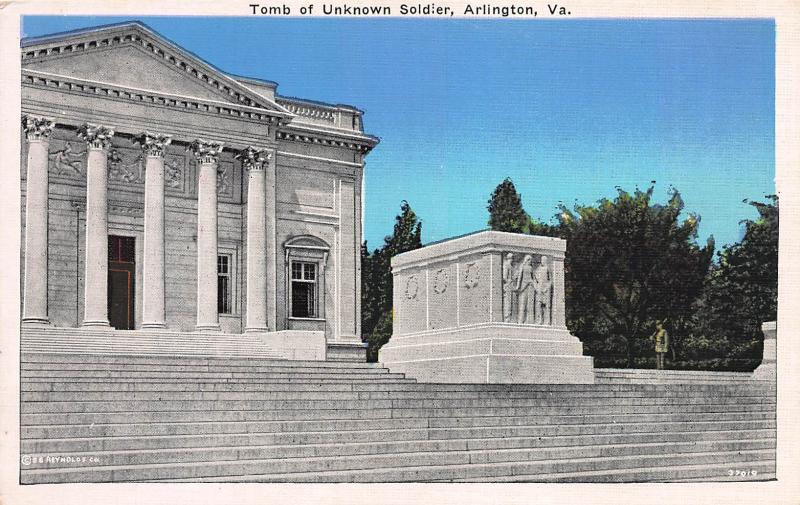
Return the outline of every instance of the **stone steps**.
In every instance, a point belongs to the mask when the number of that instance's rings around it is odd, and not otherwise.
[[[255,411],[261,412],[276,419],[313,418],[369,417],[369,412],[375,412],[375,418],[482,416],[509,416],[587,414],[686,412],[722,412],[748,410],[742,405],[732,404],[682,405],[676,402],[673,407],[662,405],[619,405],[557,406],[545,407],[540,405],[497,407],[487,406],[465,407],[398,407],[390,404],[396,401],[372,400],[338,401],[279,401],[271,402],[224,400],[192,401],[155,401],[129,402],[32,402],[21,404],[21,414],[55,414],[68,415],[72,413],[157,412]],[[760,410],[755,403],[751,410]]]
[[[364,381],[360,375],[353,375],[351,380],[322,379],[310,380],[272,379],[268,380],[250,379],[238,379],[182,381],[165,378],[152,379],[138,378],[110,381],[104,378],[89,378],[77,377],[68,382],[40,377],[33,379],[22,377],[21,382],[22,391],[230,391],[265,391],[374,392],[423,394],[427,393],[444,394],[478,394],[500,396],[534,393],[544,393],[556,395],[602,395],[657,396],[663,394],[702,396],[707,395],[717,396],[760,395],[775,397],[775,387],[763,387],[759,384],[730,386],[724,385],[673,384],[667,385],[576,385],[572,388],[545,387],[538,385],[442,384],[418,383],[412,379],[391,379],[383,375],[379,381],[374,376]]]
[[[326,399],[353,400],[378,399],[393,400],[509,401],[514,400],[554,400],[579,401],[586,398],[586,392],[561,392],[557,393],[544,391],[514,392],[446,391],[381,391],[323,390],[317,387],[297,388],[264,387],[259,389],[249,388],[208,388],[204,390],[192,390],[181,384],[156,384],[127,389],[102,387],[102,383],[79,383],[69,384],[35,382],[26,384],[21,393],[23,401],[37,402],[42,401],[60,401],[81,400],[85,401],[116,400],[143,400],[160,399],[183,400],[217,400],[221,399],[238,400],[279,400],[283,399],[308,400]],[[696,392],[657,392],[646,394],[635,391],[599,391],[591,397],[604,400],[647,399],[653,400],[668,399],[689,399],[698,397]],[[743,395],[720,394],[715,397],[724,400],[737,399],[744,403],[752,399],[762,401],[763,395]]]
[[[673,370],[629,369],[595,369],[595,382],[599,384],[671,384],[691,381],[698,384],[710,384],[749,383],[753,381],[753,374],[741,372],[717,372]]]
[[[287,373],[285,377],[273,378],[218,378],[220,384],[230,383],[251,384],[309,384],[315,386],[324,386],[329,384],[344,385],[348,387],[355,387],[360,382],[372,388],[376,382],[375,378],[367,376],[363,377],[358,375],[348,375],[337,378],[326,377],[308,378],[295,377]],[[208,380],[207,376],[195,379],[191,377],[155,377],[128,377],[124,382],[139,383],[163,383],[172,384],[178,382],[191,382],[195,380]],[[107,384],[112,377],[86,377],[77,376],[73,377],[60,377],[58,382],[79,383],[94,383]],[[416,383],[415,379],[393,376],[381,378],[381,383],[392,384],[401,384]],[[21,380],[21,384],[32,383],[53,383],[52,377],[26,377]]]
[[[140,365],[157,365],[163,368],[198,366],[214,366],[228,368],[246,368],[278,366],[283,367],[312,367],[316,369],[335,369],[339,368],[354,369],[386,369],[379,364],[350,361],[325,361],[291,360],[275,358],[239,358],[233,357],[227,358],[204,356],[193,356],[189,357],[181,356],[101,355],[85,355],[42,353],[30,353],[26,352],[22,354],[21,365],[23,369],[30,366],[41,366],[47,369],[57,369],[71,366],[80,370],[92,365],[123,366],[127,369],[132,369]]]
[[[493,424],[473,426],[427,428],[427,418],[379,418],[368,414],[348,413],[349,417],[337,417],[333,410],[328,417],[316,419],[325,420],[331,430],[336,431],[334,420],[347,421],[365,421],[365,425],[379,428],[388,425],[388,421],[394,420],[405,429],[415,421],[421,421],[420,429],[428,428],[424,438],[430,439],[476,437],[554,436],[570,434],[595,434],[630,433],[661,431],[753,430],[775,429],[775,420],[751,419],[728,421],[688,421],[649,423],[615,423],[554,425],[530,423],[525,425],[511,425]],[[165,435],[267,433],[273,433],[277,425],[275,421],[299,421],[308,419],[303,416],[279,416],[282,418],[262,421],[229,421],[189,422],[97,423],[86,425],[70,425],[64,424],[29,426],[22,424],[22,439],[76,438]]]
[[[449,479],[455,468],[467,471],[468,476],[480,475],[485,470],[507,470],[510,465],[517,473],[520,469],[530,472],[536,468],[572,472],[598,469],[604,466],[610,469],[619,469],[621,464],[636,467],[660,464],[717,463],[728,462],[732,464],[752,459],[759,460],[768,458],[775,441],[737,442],[633,444],[594,446],[573,448],[446,451],[296,458],[241,459],[235,450],[231,455],[235,460],[187,461],[159,463],[108,465],[97,465],[87,468],[70,465],[62,468],[30,469],[23,474],[23,483],[38,476],[43,481],[52,483],[76,481],[88,482],[143,481],[163,480],[163,476],[168,474],[170,479],[222,478],[231,477],[259,481],[320,482],[341,482],[344,475],[349,482],[373,482],[386,480],[388,472],[393,472],[392,481]],[[429,471],[420,475],[419,467]]]
[[[159,364],[139,364],[129,367],[119,364],[60,364],[56,367],[45,363],[22,363],[21,371],[30,372],[32,376],[55,372],[63,373],[86,372],[118,373],[135,372],[147,372],[195,374],[200,377],[207,373],[214,374],[240,374],[244,373],[269,374],[311,374],[315,375],[328,374],[359,374],[371,376],[389,374],[389,370],[385,368],[373,367],[315,367],[311,365],[303,366],[260,365],[251,367],[241,366],[232,367],[221,365],[174,365],[166,366]]]
[[[77,453],[53,463],[32,463],[26,470],[62,468],[79,472],[87,467],[99,468],[114,467],[118,473],[123,469],[135,480],[138,470],[148,471],[152,465],[208,463],[206,470],[215,474],[226,473],[234,466],[234,472],[240,472],[243,464],[247,461],[246,471],[257,473],[291,473],[372,468],[375,460],[393,456],[397,458],[389,466],[416,466],[420,464],[436,464],[439,460],[451,464],[467,463],[472,464],[594,458],[615,456],[620,457],[648,454],[695,453],[752,451],[775,448],[775,439],[756,440],[668,441],[613,444],[548,447],[521,447],[496,449],[469,448],[464,441],[435,441],[394,444],[351,445],[349,451],[342,451],[336,446],[258,446],[186,450],[112,451],[97,453]],[[196,475],[196,470],[192,469],[182,476],[177,469],[172,478],[182,478]]]
[[[774,476],[776,409],[774,384],[755,381],[652,384],[616,383],[594,384],[422,384],[376,364],[207,356],[129,356],[53,353],[23,353],[21,368],[21,452],[31,460],[21,468],[22,483],[154,481],[328,482],[489,481],[612,481],[728,478],[723,468],[756,469],[763,480]]]
[[[67,379],[77,377],[96,377],[106,379],[112,377],[116,379],[135,378],[195,379],[275,379],[288,378],[311,379],[344,379],[351,378],[354,374],[347,370],[306,372],[291,370],[284,371],[246,372],[242,371],[230,372],[203,371],[191,372],[155,370],[24,370],[26,379],[45,378],[56,378]],[[366,373],[360,373],[358,378],[373,379],[372,375],[377,374],[399,379],[404,378],[406,375],[396,373],[374,371]]]
[[[60,328],[39,328],[23,327],[21,333],[21,348],[27,354],[39,353],[51,354],[54,349],[65,354],[76,355],[80,354],[95,355],[99,354],[165,356],[206,356],[210,354],[220,357],[251,357],[280,359],[281,355],[256,334],[226,334],[188,333],[169,331],[154,331],[138,330],[129,332],[110,329]]]
[[[161,422],[168,423],[209,422],[240,422],[285,420],[290,418],[330,420],[330,417],[323,417],[313,411],[291,416],[277,414],[273,411],[251,410],[245,411],[213,410],[211,411],[134,411],[82,413],[34,413],[22,414],[22,419],[26,426],[94,425],[109,424],[136,424]],[[434,427],[458,426],[465,427],[470,426],[548,424],[565,423],[563,424],[589,423],[593,419],[599,419],[605,422],[625,422],[625,420],[639,422],[649,419],[656,421],[734,421],[772,419],[776,413],[772,410],[740,410],[731,411],[681,412],[640,411],[635,413],[591,414],[563,414],[542,412],[526,416],[489,415],[477,417],[438,417],[428,416],[429,421],[444,421],[439,423],[428,423]],[[393,419],[414,419],[426,416],[398,416]],[[374,420],[386,419],[375,415]],[[478,416],[481,412],[476,412],[472,415]]]
[[[606,472],[614,472],[617,476],[616,482],[630,481],[625,470],[631,469],[637,472],[646,469],[680,466],[718,465],[723,468],[735,468],[737,464],[744,462],[764,463],[775,457],[771,449],[747,451],[694,453],[684,454],[654,454],[538,461],[483,463],[458,462],[461,458],[455,457],[447,464],[429,464],[412,467],[384,467],[373,469],[342,470],[288,473],[282,474],[247,474],[248,466],[228,468],[232,472],[242,472],[238,475],[210,477],[196,477],[192,479],[173,479],[184,483],[199,480],[206,482],[301,482],[312,483],[355,482],[359,483],[382,482],[423,482],[454,481],[473,482],[485,479],[489,481],[511,480],[536,481],[538,475],[553,476],[544,481],[570,481],[576,477],[568,474],[582,474],[582,478],[573,480],[579,482],[596,482],[604,480],[589,477],[588,473],[592,472],[598,477]],[[385,458],[384,465],[392,464],[392,458]]]
[[[502,437],[470,439],[430,439],[428,430],[410,428],[349,430],[342,428],[326,431],[312,431],[313,426],[309,426],[305,431],[290,431],[300,427],[289,427],[287,431],[258,434],[201,434],[179,435],[45,439],[30,439],[22,441],[22,451],[27,454],[41,454],[45,449],[74,454],[106,451],[165,450],[210,450],[214,448],[247,447],[294,447],[299,453],[310,452],[319,455],[319,448],[336,448],[341,454],[367,452],[369,447],[387,447],[391,445],[399,452],[410,452],[405,443],[415,447],[439,445],[459,450],[501,448],[575,446],[629,443],[670,442],[686,442],[702,440],[726,440],[769,439],[775,435],[771,428],[751,429],[748,433],[740,430],[670,431],[653,432],[560,434],[534,437]],[[308,442],[301,445],[296,444],[302,439]],[[342,446],[341,441],[350,441]]]
[[[775,480],[775,461],[748,461],[747,468],[756,473],[741,477],[729,475],[735,468],[730,464],[672,465],[666,468],[656,467],[636,469],[604,470],[581,472],[568,472],[552,474],[524,475],[517,475],[502,477],[462,479],[452,479],[447,482],[538,482],[561,483],[609,483],[642,482],[733,482]]]

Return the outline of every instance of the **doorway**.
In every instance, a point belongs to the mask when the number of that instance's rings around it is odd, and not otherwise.
[[[135,238],[131,237],[111,235],[108,240],[108,313],[110,325],[119,330],[129,330],[134,329],[134,313],[135,249]]]

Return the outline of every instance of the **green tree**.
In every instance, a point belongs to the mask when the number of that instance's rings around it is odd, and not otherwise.
[[[679,218],[684,206],[678,190],[672,190],[667,205],[651,204],[653,186],[645,191],[637,190],[631,194],[619,188],[616,199],[601,199],[596,206],[576,206],[572,211],[561,205],[559,214],[560,236],[567,240],[565,271],[568,325],[573,333],[580,338],[599,365],[616,364],[611,361],[612,355],[625,355],[625,366],[635,367],[637,357],[653,357],[653,346],[649,339],[657,320],[667,320],[667,330],[672,334],[679,323],[691,315],[695,302],[701,294],[714,247],[712,238],[705,247],[699,247],[696,242],[699,219],[691,214],[681,222]]]
[[[392,330],[392,300],[393,286],[391,270],[391,258],[401,253],[422,247],[421,238],[422,223],[406,200],[401,205],[401,213],[396,216],[393,234],[385,237],[383,246],[370,253],[365,241],[361,249],[362,267],[362,339],[369,344],[367,353],[368,361],[377,361],[379,349],[390,339]]]
[[[496,187],[488,202],[488,210],[490,215],[488,223],[491,230],[518,233],[523,233],[527,232],[530,221],[529,217],[523,208],[521,198],[510,178],[506,178]]]
[[[763,345],[763,335],[760,328],[762,322],[775,320],[777,316],[779,211],[777,197],[769,194],[767,203],[744,200],[758,211],[758,219],[744,221],[745,231],[741,241],[724,247],[717,255],[717,261],[712,265],[694,323],[693,340],[683,351],[684,359],[700,359],[711,357],[725,360],[720,367],[733,370],[751,370],[760,363]]]

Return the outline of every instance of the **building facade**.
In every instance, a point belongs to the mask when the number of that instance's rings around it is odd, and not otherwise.
[[[360,336],[360,263],[362,183],[365,156],[378,142],[363,132],[361,111],[349,106],[324,104],[277,95],[275,83],[225,74],[141,24],[134,22],[22,41],[22,105],[21,156],[22,202],[23,328],[45,327],[225,334],[290,332],[324,337],[327,346],[363,354]]]

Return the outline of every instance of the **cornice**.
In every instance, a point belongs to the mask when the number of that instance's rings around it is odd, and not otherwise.
[[[195,112],[201,112],[239,118],[261,122],[276,123],[284,121],[290,118],[291,114],[276,113],[262,108],[246,106],[194,97],[168,94],[163,92],[129,87],[113,84],[38,71],[23,69],[21,75],[21,85],[89,96],[141,103],[150,106],[160,106]]]
[[[360,152],[365,153],[371,150],[373,146],[365,142],[360,142],[357,140],[353,140],[332,138],[328,136],[319,135],[312,132],[303,133],[284,131],[278,131],[277,136],[278,140],[315,144],[352,149]]]
[[[346,130],[321,128],[293,122],[282,126],[277,133],[277,139],[282,140],[315,144],[352,149],[365,153],[369,152],[379,143],[379,139],[372,136],[355,133]]]

